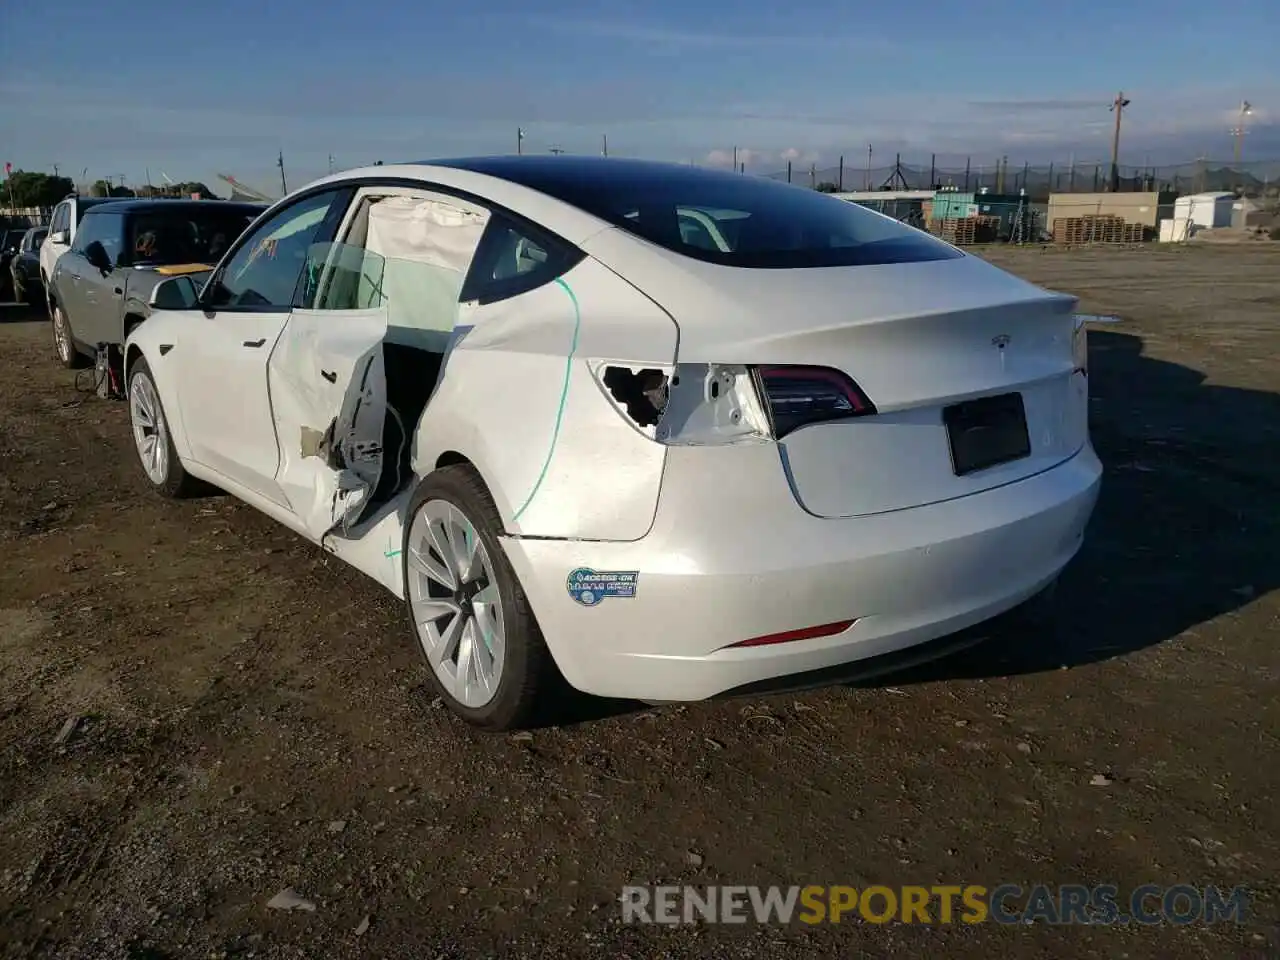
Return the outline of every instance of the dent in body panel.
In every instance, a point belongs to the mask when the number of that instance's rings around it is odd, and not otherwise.
[[[642,537],[653,523],[666,449],[630,426],[594,373],[605,364],[668,369],[674,363],[677,335],[675,324],[662,309],[611,271],[587,257],[561,279],[512,298],[485,305],[464,304],[436,390],[419,423],[414,440],[413,469],[419,475],[430,473],[440,455],[453,450],[471,459],[489,487],[507,532],[515,535],[628,541]]]

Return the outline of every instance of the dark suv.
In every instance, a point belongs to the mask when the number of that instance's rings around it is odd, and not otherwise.
[[[80,223],[69,251],[58,259],[49,286],[56,351],[64,366],[76,366],[83,356],[95,354],[99,345],[122,345],[130,329],[148,316],[152,289],[167,276],[186,273],[201,282],[233,242],[265,208],[265,204],[215,200],[120,200],[88,209]]]

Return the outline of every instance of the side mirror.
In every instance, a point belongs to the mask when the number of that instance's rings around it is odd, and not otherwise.
[[[65,230],[52,232],[46,237],[46,242],[50,242],[57,244],[65,245],[69,243],[69,231]]]
[[[87,245],[84,251],[84,256],[90,265],[104,273],[110,272],[113,268],[110,257],[101,242],[95,241]]]
[[[149,300],[149,304],[153,310],[182,310],[194,308],[197,302],[199,291],[193,279],[187,275],[180,275],[163,280],[154,287]]]

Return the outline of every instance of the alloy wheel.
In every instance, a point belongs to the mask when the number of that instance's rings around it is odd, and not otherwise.
[[[455,504],[439,499],[424,502],[413,518],[406,547],[407,589],[415,630],[429,662],[444,689],[462,706],[473,709],[484,707],[497,693],[505,661],[506,641],[501,593],[487,548],[471,522]]]
[[[135,442],[144,470],[151,481],[158,486],[165,484],[168,472],[168,437],[163,412],[153,384],[148,376],[140,374],[134,378],[130,393],[130,413]]]
[[[63,313],[60,307],[54,307],[52,323],[56,349],[59,357],[64,364],[71,362],[73,349],[70,336]]]

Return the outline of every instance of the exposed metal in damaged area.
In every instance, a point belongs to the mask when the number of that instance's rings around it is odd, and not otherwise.
[[[604,366],[599,376],[610,395],[631,421],[648,436],[668,445],[718,444],[768,439],[770,432],[768,416],[760,400],[751,368],[741,365],[697,364],[678,364],[667,371],[646,367]]]

